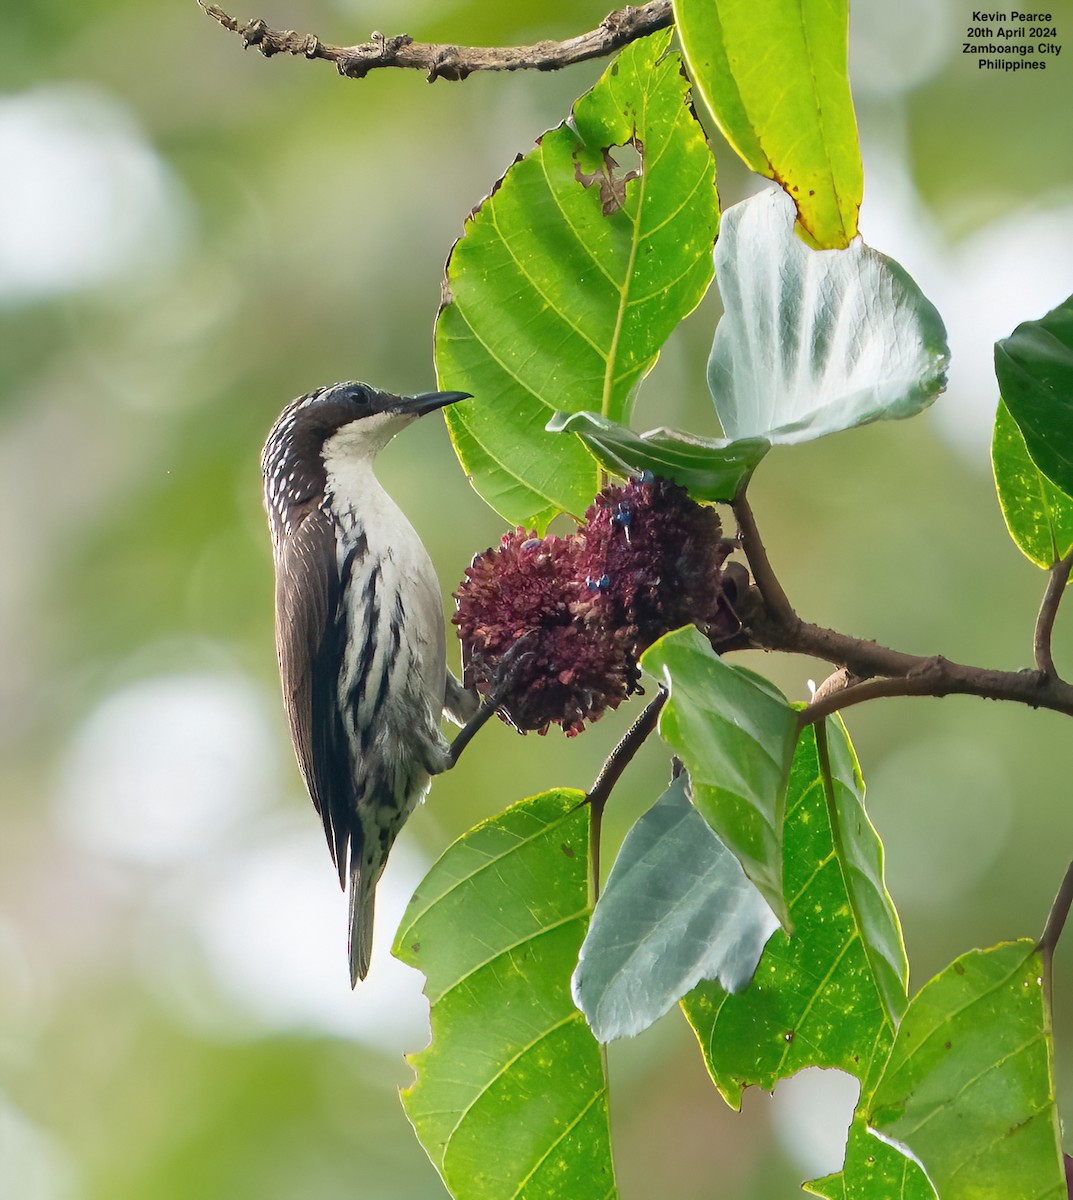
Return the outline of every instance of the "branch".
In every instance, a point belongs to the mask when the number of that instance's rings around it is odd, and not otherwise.
[[[934,692],[935,682],[924,673],[911,678],[878,678],[855,682],[851,682],[853,677],[842,671],[845,680],[844,684],[827,687],[799,714],[799,727],[822,723],[823,719],[836,712],[868,700],[898,696],[946,694]]]
[[[407,34],[388,37],[375,31],[367,43],[343,47],[324,43],[316,35],[272,30],[259,18],[243,24],[207,0],[197,0],[208,15],[241,37],[245,47],[256,46],[266,58],[281,52],[334,62],[342,76],[359,79],[375,69],[393,67],[424,70],[430,83],[438,78],[459,81],[476,71],[553,70],[616,52],[628,43],[673,24],[671,0],[654,0],[639,7],[626,7],[609,14],[596,29],[561,42],[547,40],[523,47],[474,47],[416,42]]]
[[[798,623],[798,619],[771,565],[743,487],[733,502],[732,507],[737,521],[742,548],[749,564],[755,585],[772,617],[782,626],[791,629]]]
[[[943,696],[953,694],[969,694],[989,699],[1012,701],[1073,715],[1073,685],[1037,670],[1004,671],[961,664],[939,656],[917,656],[862,640],[796,619],[791,627],[781,623],[768,611],[753,619],[749,631],[754,648],[804,654],[846,669],[826,680],[816,698],[799,714],[802,728],[848,706],[871,699],[896,696]]]
[[[1046,590],[1040,608],[1034,632],[1033,646],[1036,665],[1040,672],[1050,678],[1055,678],[1057,674],[1053,661],[1051,645],[1053,630],[1057,612],[1073,567],[1073,549],[1067,555],[1052,566]]]
[[[941,656],[915,656],[803,621],[794,610],[773,570],[743,489],[732,503],[739,529],[739,536],[760,602],[758,611],[752,613],[734,644],[714,646],[720,654],[744,648],[800,654],[826,661],[838,669],[819,686],[812,700],[798,715],[801,729],[845,708],[872,699],[899,696],[940,696],[969,693],[983,698],[1016,702],[1073,716],[1073,686],[1058,677],[1050,655],[1051,634],[1058,606],[1073,569],[1073,550],[1053,567],[1036,626],[1035,641],[1037,670],[1004,671],[959,664]]]

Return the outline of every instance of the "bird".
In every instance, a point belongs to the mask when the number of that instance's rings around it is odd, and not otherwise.
[[[375,891],[397,834],[437,774],[449,767],[489,712],[447,669],[443,606],[436,572],[419,535],[374,475],[374,461],[381,448],[418,417],[472,397],[462,391],[436,391],[403,397],[352,381],[322,387],[289,402],[275,422],[264,445],[261,464],[275,570],[275,640],[285,707],[300,771],[321,821],[342,889],[349,887],[349,949],[351,986],[367,977],[371,957]],[[451,745],[440,729],[443,714],[464,728]]]

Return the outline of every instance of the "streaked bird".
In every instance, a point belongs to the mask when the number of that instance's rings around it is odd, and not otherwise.
[[[376,453],[417,417],[470,397],[452,390],[402,398],[353,381],[318,389],[289,403],[275,423],[263,450],[264,497],[273,543],[276,585],[276,644],[286,709],[299,766],[322,823],[342,887],[349,885],[351,981],[354,985],[368,973],[371,954],[375,889],[398,831],[429,787],[430,777],[446,769],[489,713],[447,670],[441,593],[434,568],[418,534],[373,474]],[[443,712],[459,723],[470,722],[450,746],[440,732]]]

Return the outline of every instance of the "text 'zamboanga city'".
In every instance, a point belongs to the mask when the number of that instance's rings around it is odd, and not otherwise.
[[[1061,55],[1063,48],[1058,39],[1058,32],[1050,12],[1002,11],[973,10],[963,46],[962,54],[976,56],[978,69],[1003,71],[1042,70]]]

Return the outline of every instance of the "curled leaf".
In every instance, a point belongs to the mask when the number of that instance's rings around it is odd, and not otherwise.
[[[942,318],[899,264],[866,246],[859,238],[844,250],[812,251],[793,234],[794,208],[783,192],[767,190],[727,210],[715,254],[716,275],[725,310],[716,330],[708,367],[709,384],[724,432],[730,440],[764,438],[774,444],[801,442],[876,420],[910,417],[930,405],[945,386],[949,353]]]

